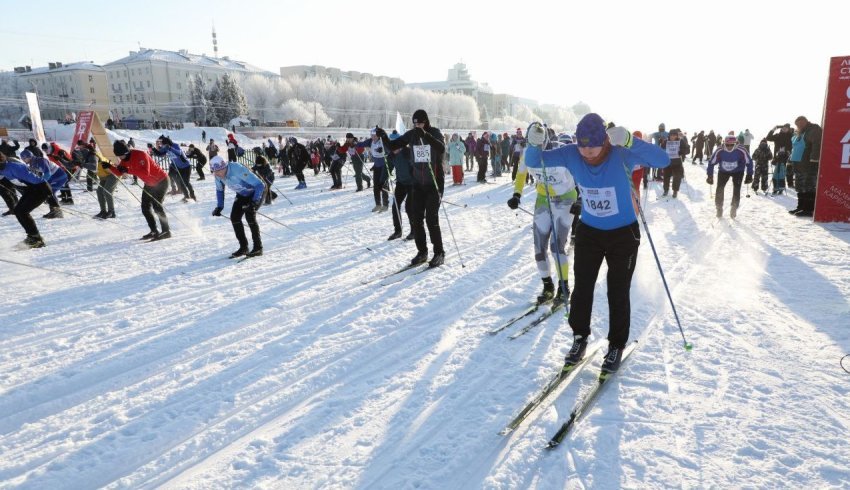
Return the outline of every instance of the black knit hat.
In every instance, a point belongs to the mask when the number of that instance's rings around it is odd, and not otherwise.
[[[412,119],[414,124],[419,123],[424,123],[428,124],[429,122],[428,116],[425,110],[421,109],[417,109],[413,114]]]
[[[113,150],[114,154],[118,157],[122,157],[129,153],[129,149],[126,143],[122,140],[118,140],[113,143]]]
[[[353,134],[349,132],[350,133],[346,133],[346,139],[353,139],[355,138]]]

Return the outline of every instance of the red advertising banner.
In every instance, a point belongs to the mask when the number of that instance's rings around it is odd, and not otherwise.
[[[77,115],[76,128],[69,148],[72,150],[76,147],[77,141],[82,140],[88,143],[90,133],[92,126],[92,122],[94,115],[94,111],[80,111]]]
[[[850,56],[831,58],[826,100],[822,127],[823,131],[814,215],[814,222],[850,222]]]

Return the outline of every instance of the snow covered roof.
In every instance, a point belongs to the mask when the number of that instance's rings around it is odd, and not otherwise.
[[[103,67],[90,61],[82,61],[65,64],[64,63],[59,67],[51,68],[48,66],[35,68],[30,71],[19,73],[20,76],[25,76],[74,70],[104,71]]]
[[[139,51],[131,51],[129,55],[123,58],[107,63],[104,67],[142,62],[163,62],[195,65],[201,67],[219,68],[225,70],[232,70],[250,72],[268,75],[278,76],[277,74],[247,63],[240,61],[222,58],[217,58],[205,55],[198,55],[189,53],[184,50],[178,51],[172,51],[157,49],[142,49]]]

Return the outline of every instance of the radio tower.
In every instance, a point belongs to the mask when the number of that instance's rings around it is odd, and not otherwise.
[[[218,59],[218,52],[217,39],[214,24],[212,26],[212,40],[214,52],[214,57]]]

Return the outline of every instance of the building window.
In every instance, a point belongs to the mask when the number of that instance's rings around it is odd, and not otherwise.
[[[74,94],[74,90],[72,86],[70,89],[70,94],[72,95]]]
[[[92,75],[88,75],[88,81],[91,82],[93,81],[93,77]]]
[[[125,82],[125,89],[129,90],[129,84]]]
[[[90,87],[90,93],[93,94],[95,93],[95,91],[93,87]]]
[[[147,83],[147,88],[150,88],[151,86],[151,84],[149,80],[145,83]]]
[[[179,82],[177,82],[176,85],[177,85],[177,89],[180,90],[182,89],[181,83]]]

